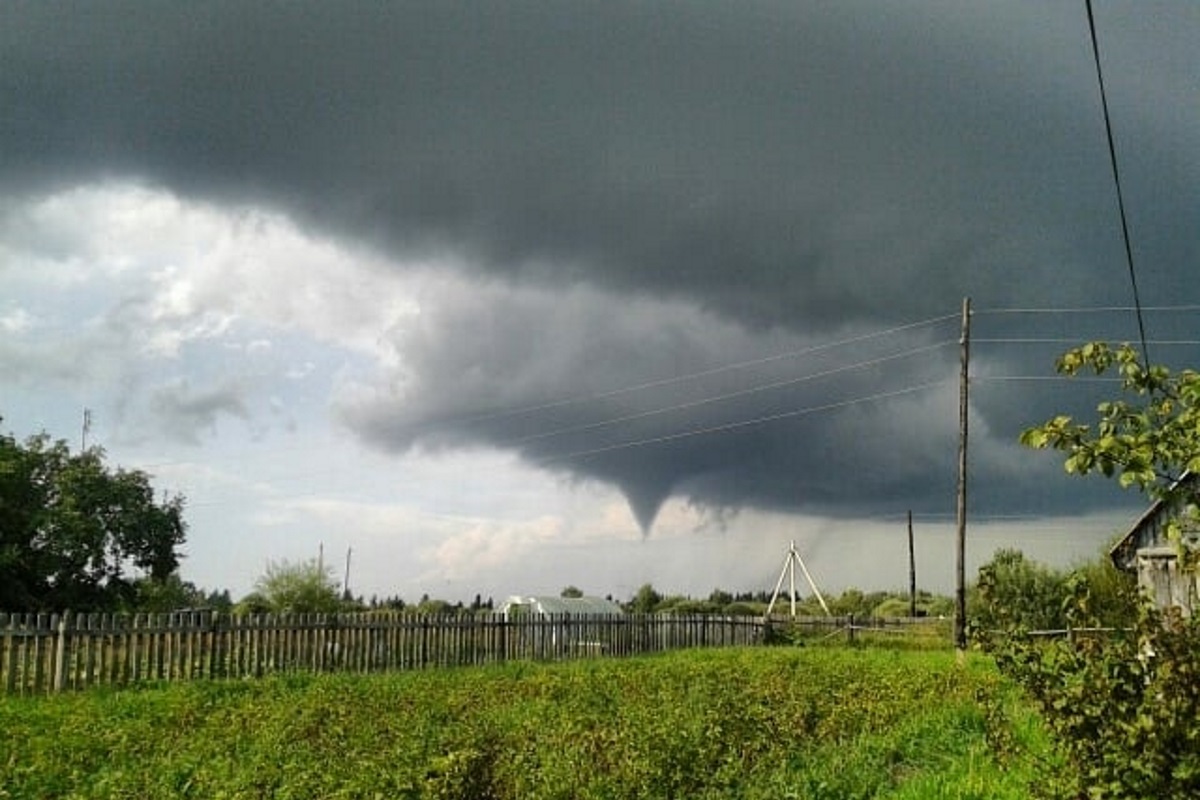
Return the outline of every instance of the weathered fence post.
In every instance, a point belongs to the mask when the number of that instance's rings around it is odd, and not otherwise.
[[[424,615],[421,617],[420,654],[419,668],[424,669],[428,666],[429,636],[429,617]]]
[[[6,645],[5,650],[5,662],[0,665],[0,671],[4,676],[4,692],[11,695],[16,691],[17,685],[16,677],[17,673],[17,660],[18,642],[23,641],[24,637],[17,638],[23,631],[19,622],[19,614],[9,614],[7,618],[7,632],[4,636]],[[1,619],[5,615],[0,615]]]
[[[70,612],[65,612],[59,617],[55,645],[54,677],[52,683],[52,691],[60,692],[65,690],[67,682],[71,633],[70,621],[71,616]]]

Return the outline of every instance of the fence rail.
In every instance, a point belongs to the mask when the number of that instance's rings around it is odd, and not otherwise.
[[[621,617],[570,615],[505,617],[501,615],[425,616],[397,613],[258,615],[234,616],[205,611],[162,614],[0,614],[0,693],[24,695],[158,681],[236,679],[285,672],[376,672],[499,663],[516,660],[555,660],[648,653],[680,648],[758,644],[764,642],[764,620],[752,617],[634,615]]]
[[[795,641],[830,641],[843,640],[848,643],[863,642],[869,643],[889,639],[911,646],[933,647],[950,646],[951,620],[929,617],[876,617],[849,615],[842,616],[794,617],[775,614],[768,621],[772,629]]]

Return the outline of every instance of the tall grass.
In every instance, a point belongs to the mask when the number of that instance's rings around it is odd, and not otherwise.
[[[985,661],[956,667],[952,653],[783,647],[679,652],[652,657],[545,665],[527,664],[366,677],[308,676],[242,682],[181,684],[144,689],[0,700],[0,797],[125,798],[611,798],[1014,798],[1026,796],[1027,771],[1020,763],[999,765],[988,750],[988,736],[1031,737],[1027,730],[994,731],[977,700],[1015,704],[1014,695]]]

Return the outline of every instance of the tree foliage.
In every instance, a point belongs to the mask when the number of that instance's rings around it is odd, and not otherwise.
[[[627,606],[628,610],[632,613],[653,613],[662,602],[664,598],[650,583],[646,583],[639,588]]]
[[[185,541],[186,527],[183,517],[184,499],[179,494],[156,501],[149,476],[140,470],[108,469],[100,447],[72,454],[66,442],[41,434],[20,442],[10,435],[0,435],[0,608],[14,610],[109,610],[132,604],[136,595],[134,570],[155,581],[165,581],[179,566],[178,548]]]
[[[195,608],[208,607],[209,595],[190,582],[184,580],[176,573],[163,580],[155,580],[144,578],[134,582],[134,597],[129,610],[148,612],[167,612],[187,608]]]
[[[1087,371],[1099,376],[1115,370],[1120,376],[1122,397],[1098,404],[1096,421],[1082,424],[1063,414],[1022,432],[1020,441],[1030,447],[1055,449],[1065,453],[1064,466],[1067,472],[1082,475],[1097,473],[1116,480],[1124,488],[1136,488],[1155,500],[1163,501],[1176,511],[1166,524],[1167,538],[1179,548],[1181,567],[1193,574],[1200,565],[1200,554],[1194,546],[1200,538],[1200,431],[1200,374],[1190,369],[1174,372],[1163,366],[1142,366],[1133,346],[1092,342],[1063,354],[1055,364],[1060,373],[1071,376]],[[1191,548],[1182,546],[1188,538],[1193,540]]]
[[[1053,745],[1061,761],[1041,775],[1036,796],[1074,800],[1078,798],[1108,798],[1130,800],[1145,798],[1192,798],[1200,796],[1200,735],[1195,724],[1200,715],[1200,618],[1183,619],[1176,608],[1161,612],[1146,605],[1134,627],[1114,630],[1105,637],[1081,635],[1036,643],[1017,633],[993,639],[993,652],[1000,670],[1020,683],[1038,707],[1054,740]],[[1071,581],[1067,612],[1074,626],[1085,627],[1099,622],[1088,611],[1086,582]]]
[[[1118,571],[1108,556],[1106,547],[1095,559],[1069,570],[1059,570],[1028,558],[1019,550],[1010,548],[998,549],[990,560],[979,568],[977,582],[969,589],[968,600],[970,624],[979,636],[986,638],[988,632],[1005,631],[1062,630],[1071,625],[1070,609],[1082,599],[1086,599],[1087,615],[1097,627],[1128,627],[1136,622],[1135,583],[1133,576]]]
[[[1056,363],[1057,372],[1071,377],[1087,371],[1099,376],[1115,370],[1119,375],[1123,397],[1098,404],[1096,421],[1082,424],[1063,414],[1022,432],[1020,441],[1029,447],[1054,449],[1067,453],[1064,465],[1067,472],[1083,475],[1095,472],[1117,480],[1122,487],[1135,487],[1158,499],[1196,490],[1178,481],[1185,472],[1200,472],[1200,374],[1188,369],[1173,374],[1166,366],[1143,366],[1130,344],[1116,346],[1094,341],[1065,353]]]
[[[1039,706],[1061,758],[1061,767],[1047,772],[1041,793],[1058,798],[1187,798],[1200,796],[1200,735],[1195,724],[1200,711],[1200,618],[1184,619],[1178,609],[1154,610],[1144,598],[1140,616],[1132,627],[1118,627],[1105,637],[1072,636],[1048,643],[1032,641],[1015,629],[990,641],[1001,670],[1018,681]],[[1167,528],[1178,546],[1181,523],[1195,520],[1196,482],[1179,480],[1200,470],[1200,376],[1190,370],[1174,373],[1162,366],[1142,366],[1133,347],[1090,343],[1070,351],[1058,360],[1057,371],[1071,376],[1087,370],[1099,376],[1113,369],[1120,375],[1122,398],[1099,404],[1095,422],[1080,424],[1068,416],[1058,416],[1023,433],[1020,440],[1030,447],[1055,449],[1065,453],[1065,470],[1080,475],[1097,473],[1169,503],[1179,516]],[[1110,576],[1070,579],[1064,610],[1071,626],[1084,627],[1101,623],[1091,591]],[[1184,570],[1195,570],[1195,559],[1181,559]]]
[[[1066,576],[1056,570],[1028,559],[1020,550],[1007,548],[996,551],[991,560],[980,567],[970,609],[972,627],[985,631],[1009,627],[1031,630],[1059,629],[1065,627],[1066,620],[1063,614],[1063,604],[1067,597]]]
[[[295,563],[285,560],[269,562],[263,575],[256,581],[254,593],[242,601],[243,605],[253,604],[253,611],[265,610],[278,613],[332,613],[341,609],[342,602],[338,586],[330,568],[322,565],[315,559]]]

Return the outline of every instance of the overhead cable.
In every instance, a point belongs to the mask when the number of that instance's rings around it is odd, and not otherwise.
[[[537,460],[537,463],[543,464],[590,457],[608,452],[669,442],[692,437],[726,432],[825,411],[829,411],[878,400],[912,394],[936,386],[950,383],[953,379],[945,378],[939,380],[891,391],[843,401],[815,406],[708,427],[690,430],[596,448],[571,452]]]
[[[1077,343],[1080,339],[1063,337],[1041,338],[1020,337],[1016,338],[988,338],[973,338],[971,343],[1010,344],[1064,344]],[[1200,340],[1185,340],[1153,339],[1146,342],[1162,346],[1189,346],[1200,345]]]
[[[1150,363],[1138,288],[1117,159],[1116,155],[1110,115],[1107,100],[1092,4],[1092,0],[1086,0],[1086,5],[1089,28],[1099,87],[1111,166],[1115,188],[1127,264],[1145,368],[1149,368]]]
[[[1069,381],[1073,383],[1120,383],[1122,379],[1116,378],[1058,375],[1002,375],[992,376],[971,374],[972,383],[985,381],[996,382],[1012,381],[1037,382],[1062,382]]]
[[[654,416],[703,406],[797,384],[872,366],[957,344],[957,341],[944,341],[881,357],[784,380],[772,382],[718,395],[659,408],[629,414],[590,423],[556,429],[501,442],[500,446],[515,445],[566,434],[587,431]]]
[[[848,345],[888,336],[917,328],[930,326],[953,319],[958,319],[960,315],[956,313],[923,320],[832,342],[824,343],[768,356],[723,365],[690,373],[657,379],[624,387],[537,404],[447,420],[442,423],[465,424],[509,417],[611,397],[686,381],[822,352]]]
[[[1099,313],[1122,313],[1139,310],[1138,306],[1098,306],[1092,307],[1007,307],[972,309],[973,315],[1022,314],[1076,314]],[[1168,306],[1140,306],[1140,312],[1191,312],[1200,311],[1200,304],[1188,304]]]

